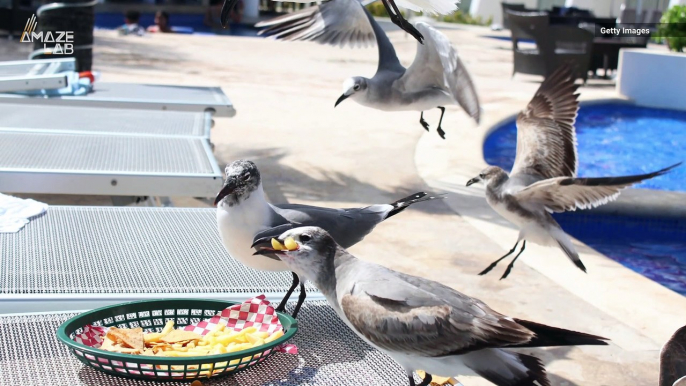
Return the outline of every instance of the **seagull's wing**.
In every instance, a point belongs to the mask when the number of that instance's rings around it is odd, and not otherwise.
[[[388,204],[379,204],[358,208],[336,209],[296,204],[284,204],[272,207],[276,213],[291,222],[300,226],[317,226],[327,231],[339,245],[347,248],[359,242],[381,222],[394,215],[401,212],[415,203],[443,198],[443,195],[430,195],[425,192],[418,192]]]
[[[394,208],[390,205],[375,205],[364,208],[337,209],[295,204],[282,204],[284,205],[273,206],[275,211],[287,220],[300,226],[316,226],[326,230],[338,244],[346,248],[351,246],[360,241],[373,230],[375,226],[384,220],[389,212]]]
[[[540,179],[559,177],[575,177],[577,170],[577,162],[576,139],[574,125],[579,107],[577,90],[571,68],[566,65],[558,69],[543,82],[525,110],[518,115],[517,122],[517,141],[516,158],[510,176],[516,178],[517,174],[534,176]]]
[[[680,163],[655,172],[640,175],[600,178],[581,178],[559,177],[538,181],[515,193],[513,195],[521,205],[544,206],[548,211],[555,212],[571,211],[579,209],[593,208],[616,199],[622,189],[644,180],[659,176],[680,165]]]
[[[375,44],[376,38],[373,29],[362,5],[358,0],[332,0],[308,8],[256,24],[257,28],[265,28],[258,33],[278,39],[293,41],[315,41],[322,44],[359,46],[364,47]]]
[[[366,0],[362,2],[355,0],[330,0],[321,4],[296,12],[256,24],[256,28],[266,28],[259,33],[281,40],[299,41],[297,40],[314,41],[324,44],[344,46],[360,46],[377,45],[379,52],[379,61],[377,71],[386,70],[394,72],[401,72],[406,70],[400,63],[393,46],[385,33],[364,6],[372,1]]]
[[[426,23],[420,22],[415,25],[425,39],[424,44],[418,43],[416,57],[399,82],[404,85],[406,91],[412,92],[437,87],[446,89],[463,109],[478,123],[480,119],[480,105],[474,84],[466,68],[460,59],[457,52],[446,36]]]
[[[676,385],[676,382],[686,375],[686,327],[680,327],[665,344],[662,349],[660,355],[660,365],[659,386]]]
[[[395,3],[400,7],[408,9],[417,12],[422,11],[435,14],[450,14],[457,10],[458,1],[452,0],[395,0]]]
[[[353,327],[375,345],[384,349],[431,357],[460,354],[484,348],[527,344],[535,334],[517,322],[492,310],[485,304],[438,283],[392,271],[376,265],[367,264],[355,272],[364,276],[363,280],[356,280],[353,289],[339,298],[341,309]]]

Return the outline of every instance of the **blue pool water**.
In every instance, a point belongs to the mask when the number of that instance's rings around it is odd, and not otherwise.
[[[584,106],[580,109],[576,125],[579,161],[578,176],[583,177],[615,176],[647,173],[686,160],[686,111],[679,111],[647,108],[617,103]],[[516,149],[516,123],[512,121],[500,127],[490,134],[484,144],[484,158],[488,164],[499,166],[509,171],[514,161]],[[682,166],[663,176],[642,183],[635,186],[641,188],[674,191],[686,191],[686,166]]]
[[[686,160],[686,112],[645,108],[616,103],[582,106],[576,123],[579,158],[579,177],[612,176],[650,172]],[[686,219],[643,218],[627,216],[614,216],[591,214],[585,210],[554,215],[565,231],[600,252],[627,267],[681,294],[686,296]],[[509,170],[514,162],[516,147],[516,127],[513,121],[503,125],[490,134],[484,144],[484,156],[487,163]],[[681,166],[668,174],[645,182],[637,186],[642,188],[675,191],[686,191],[686,166]]]
[[[204,24],[204,14],[174,14],[170,16],[170,24],[174,30],[178,33],[209,34],[215,35],[212,29]],[[99,12],[95,14],[95,27],[103,29],[115,29],[121,26],[124,22],[123,14],[110,12]],[[258,29],[250,25],[238,24],[232,24],[227,34],[234,36],[240,36],[257,37]],[[154,25],[154,13],[142,13],[140,19],[139,24],[144,27]]]

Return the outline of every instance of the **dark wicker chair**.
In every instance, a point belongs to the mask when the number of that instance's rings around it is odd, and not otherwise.
[[[558,67],[564,63],[570,63],[576,70],[576,77],[587,81],[594,36],[592,32],[581,28],[562,25],[550,25],[548,13],[522,13],[509,11],[508,16],[511,26],[514,60],[513,74],[520,73],[548,76]],[[519,47],[522,42],[532,40],[536,43],[536,48],[529,48]]]
[[[501,2],[502,11],[503,27],[505,29],[510,29],[510,25],[508,17],[508,11],[524,12],[526,11],[525,4],[521,3],[509,3]]]

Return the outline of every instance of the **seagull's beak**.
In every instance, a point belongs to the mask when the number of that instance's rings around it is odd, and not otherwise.
[[[282,242],[276,238],[265,237],[259,239],[255,241],[251,247],[255,248],[258,250],[252,254],[255,255],[272,255],[279,252],[294,251],[299,249],[298,245],[292,237],[288,237]]]
[[[220,201],[221,202],[222,199],[228,195],[233,193],[236,188],[236,184],[234,180],[232,179],[228,179],[225,184],[219,192],[216,197],[214,203],[216,207]]]
[[[351,94],[342,94],[338,99],[336,102],[334,107],[338,106],[341,102],[348,98]]]
[[[481,181],[482,180],[478,177],[473,177],[475,178],[470,179],[466,184],[467,187],[471,186],[473,184]]]
[[[221,20],[222,27],[227,29],[229,16],[231,12],[235,6],[238,1],[239,0],[225,0],[221,10],[220,20]]]

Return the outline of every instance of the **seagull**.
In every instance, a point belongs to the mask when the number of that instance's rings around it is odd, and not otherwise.
[[[336,209],[294,204],[271,205],[266,199],[260,174],[256,165],[249,160],[236,160],[225,168],[226,180],[215,200],[218,228],[223,245],[232,257],[252,268],[264,271],[288,271],[287,266],[278,259],[261,256],[253,256],[253,251],[250,247],[254,239],[260,232],[276,228],[282,231],[304,225],[316,225],[327,229],[341,245],[349,247],[359,242],[381,222],[401,212],[415,203],[441,198],[443,196],[431,196],[423,191],[389,204],[379,204],[361,208]],[[276,310],[283,312],[287,301],[296,287],[300,284],[300,296],[292,316],[296,316],[306,296],[304,285],[293,272],[293,283]]]
[[[617,177],[589,178],[577,178],[577,147],[574,125],[579,107],[572,69],[568,66],[561,66],[543,82],[525,110],[519,113],[517,120],[517,150],[514,164],[509,174],[498,166],[489,166],[467,182],[467,187],[482,180],[486,185],[486,197],[488,204],[499,214],[520,228],[518,241],[509,252],[495,261],[479,274],[484,275],[494,268],[501,260],[514,253],[520,241],[523,247],[507,267],[501,279],[509,275],[517,259],[525,249],[527,241],[546,246],[559,246],[578,268],[587,272],[569,237],[549,213],[597,207],[617,198],[621,190],[636,183],[664,174],[681,163],[651,173]]]
[[[331,0],[322,4],[264,22],[257,23],[256,27],[268,27],[260,32],[278,39],[294,41],[306,40],[333,45],[365,46],[375,41],[379,51],[378,71],[372,78],[352,77],[343,82],[343,93],[336,102],[335,107],[348,98],[362,105],[384,111],[419,111],[421,126],[429,132],[429,126],[422,115],[425,110],[437,108],[442,112],[436,131],[445,140],[445,132],[441,127],[446,105],[459,105],[479,124],[481,111],[475,87],[467,70],[447,37],[426,23],[420,22],[415,25],[426,39],[423,45],[419,43],[414,61],[408,68],[402,66],[390,41],[381,27],[358,0]]]
[[[665,344],[662,349],[660,355],[660,363],[659,386],[682,386],[686,385],[686,326],[678,329]]]
[[[482,302],[434,281],[394,271],[376,264],[357,259],[334,241],[325,230],[315,227],[300,227],[289,230],[274,238],[272,233],[256,241],[257,253],[275,254],[294,272],[312,282],[324,295],[339,317],[364,341],[393,358],[407,373],[410,385],[415,386],[413,372],[422,369],[427,374],[419,386],[430,385],[433,375],[444,377],[478,375],[497,385],[505,386],[526,385],[550,386],[543,363],[534,356],[505,350],[509,348],[585,345],[607,345],[606,338],[567,330],[506,316],[495,311]]]
[[[424,36],[410,23],[405,19],[399,10],[397,4],[404,8],[417,12],[425,11],[434,14],[450,14],[457,10],[457,5],[460,0],[381,0],[392,22],[415,38],[420,44],[423,42]],[[225,0],[221,12],[221,22],[225,29],[228,24],[229,14],[239,0]],[[336,5],[331,7],[323,7],[329,10],[339,12],[343,15],[350,9]],[[302,11],[288,14],[281,17],[287,19],[301,14]],[[319,20],[315,19],[302,20],[300,22],[312,24]],[[336,2],[339,0],[331,0],[316,7],[321,7],[326,4]],[[296,0],[295,3],[310,3],[310,1]],[[365,1],[365,5],[373,3],[375,1]],[[361,3],[359,7],[364,7]],[[356,2],[359,0],[350,0]]]

